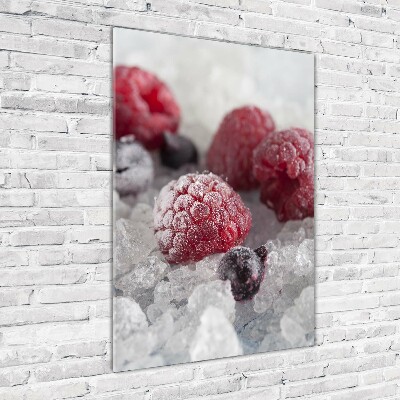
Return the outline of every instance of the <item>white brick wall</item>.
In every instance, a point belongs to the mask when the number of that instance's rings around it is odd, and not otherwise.
[[[0,399],[107,399],[120,400],[193,399],[224,400],[305,398],[325,400],[400,399],[400,164],[400,0],[117,0],[0,0],[0,96],[2,112],[0,120],[0,266]],[[112,26],[139,28],[289,49],[315,51],[316,66],[317,226],[316,347],[119,374],[111,374],[110,313],[111,242],[110,219],[110,120],[111,38]]]

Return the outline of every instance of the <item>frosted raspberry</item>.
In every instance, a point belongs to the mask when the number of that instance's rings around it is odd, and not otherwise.
[[[170,263],[177,263],[200,260],[206,256],[214,253],[225,252],[234,246],[241,244],[247,236],[251,226],[251,215],[249,209],[245,207],[239,195],[224,181],[219,177],[211,173],[189,174],[182,176],[177,180],[172,181],[162,189],[156,201],[154,209],[154,219],[155,233],[160,249]]]
[[[114,100],[115,122],[115,133],[116,139],[126,135],[132,135],[148,149],[154,149],[160,147],[163,141],[163,132],[167,131],[175,133],[178,127],[180,118],[180,109],[171,92],[168,87],[153,74],[136,67],[117,66],[114,72]]]
[[[273,120],[269,113],[253,106],[246,106],[234,110],[225,116],[216,133],[207,155],[207,168],[213,172],[219,175],[227,178],[229,184],[236,190],[248,190],[258,186],[258,182],[254,177],[252,173],[252,153],[255,148],[267,135],[275,130],[275,125]]]
[[[314,142],[311,133],[304,129],[293,128],[274,133],[263,140],[255,150],[253,158],[254,165],[253,170],[254,175],[261,183],[261,200],[270,208],[275,210],[278,220],[282,221],[302,219],[314,216]]]

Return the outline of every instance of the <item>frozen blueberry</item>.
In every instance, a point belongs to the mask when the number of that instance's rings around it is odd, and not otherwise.
[[[252,298],[258,291],[264,276],[264,272],[265,268],[264,264],[264,260],[267,254],[265,247],[263,246],[255,250],[246,247],[238,246],[231,249],[224,255],[219,264],[218,269],[218,274],[221,280],[230,280],[232,293],[236,301],[247,300]]]
[[[115,188],[121,196],[132,195],[136,195],[148,189],[152,182],[154,173],[152,160],[150,154],[144,149],[142,145],[135,141],[122,140],[116,142],[115,173]]]
[[[191,140],[183,136],[172,134],[167,131],[164,135],[164,142],[161,148],[160,155],[162,164],[173,169],[177,169],[186,164],[197,164],[198,159],[198,155],[197,150],[195,146]]]

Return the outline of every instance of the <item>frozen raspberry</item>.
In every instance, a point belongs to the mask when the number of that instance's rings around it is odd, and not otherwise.
[[[261,201],[274,210],[279,221],[296,220],[314,216],[314,142],[311,133],[304,129],[292,128],[287,130],[276,132],[264,139],[255,150],[253,158],[254,165],[253,170],[254,175],[261,183]]]
[[[264,276],[265,267],[264,263],[267,253],[264,246],[254,251],[249,248],[239,246],[233,248],[226,253],[221,260],[218,267],[218,274],[221,280],[230,280],[232,293],[236,301],[247,300],[252,298],[258,291]]]
[[[115,172],[115,188],[121,196],[132,195],[136,195],[148,189],[153,180],[153,163],[150,155],[137,141],[116,141]]]
[[[126,135],[132,135],[148,149],[154,149],[160,147],[163,141],[163,132],[167,131],[175,133],[178,127],[180,118],[180,109],[168,87],[154,75],[137,67],[119,66],[115,68],[114,87],[115,131],[116,139]]]
[[[172,181],[161,190],[154,207],[154,219],[155,233],[160,249],[170,263],[179,263],[200,260],[206,256],[214,253],[225,252],[234,246],[241,244],[247,236],[251,226],[251,215],[249,209],[245,207],[239,195],[224,181],[219,177],[211,173],[189,174],[182,176],[177,180]]]
[[[167,131],[164,135],[164,142],[161,148],[160,153],[160,157],[162,164],[166,166],[174,169],[178,169],[186,164],[197,164],[198,159],[198,155],[197,150],[193,142],[188,138],[183,136],[177,135],[173,135]]]
[[[269,113],[253,106],[246,106],[234,110],[225,116],[216,133],[207,155],[207,168],[216,174],[227,178],[229,184],[236,190],[248,190],[257,187],[258,183],[252,173],[252,153],[255,148],[267,135],[275,130],[275,125],[273,120]]]

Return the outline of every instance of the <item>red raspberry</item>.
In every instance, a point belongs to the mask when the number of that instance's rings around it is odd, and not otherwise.
[[[255,148],[267,135],[275,130],[275,125],[273,120],[269,113],[253,106],[246,106],[234,110],[225,116],[214,138],[207,155],[207,165],[208,169],[217,174],[227,178],[229,184],[236,190],[248,190],[257,187],[258,183],[252,173],[252,153]]]
[[[189,174],[182,176],[177,180],[172,181],[162,189],[156,201],[154,209],[154,219],[155,233],[160,249],[170,263],[177,263],[200,260],[206,256],[214,253],[225,252],[231,248],[242,243],[246,237],[251,227],[251,215],[249,209],[245,207],[239,195],[224,181],[219,177],[211,173]]]
[[[133,135],[148,149],[154,149],[160,147],[163,142],[162,133],[166,131],[172,132],[176,132],[179,124],[180,114],[180,109],[168,87],[154,75],[137,67],[119,66],[115,68],[114,87],[115,129],[116,140],[125,135]]]
[[[304,129],[292,128],[287,130],[277,132],[264,139],[255,150],[253,158],[254,165],[253,170],[254,175],[261,183],[261,201],[274,210],[279,221],[296,220],[314,216],[314,142],[311,133]]]

